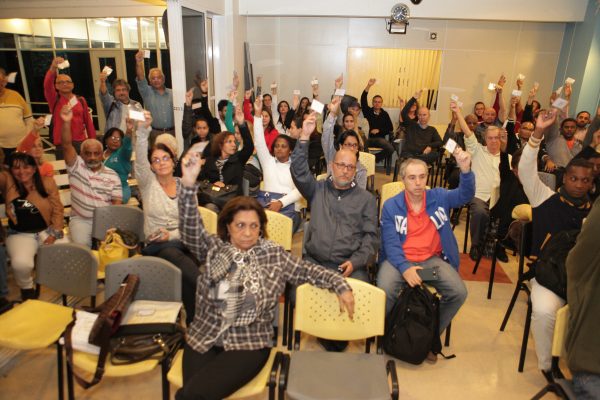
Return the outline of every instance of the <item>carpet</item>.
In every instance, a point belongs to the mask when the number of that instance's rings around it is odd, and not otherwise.
[[[459,273],[462,279],[466,281],[478,281],[489,282],[491,266],[491,259],[483,258],[480,263],[476,274],[472,274],[475,262],[471,260],[468,254],[460,253],[460,264]],[[500,262],[497,261],[495,270],[494,281],[496,283],[512,283],[512,282],[503,269]]]

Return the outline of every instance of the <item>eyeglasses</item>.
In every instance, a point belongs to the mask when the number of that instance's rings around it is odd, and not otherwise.
[[[333,164],[338,168],[341,169],[349,171],[353,171],[356,169],[356,165],[345,164],[345,163],[334,162]]]
[[[69,80],[64,80],[62,81],[56,81],[56,83],[57,85],[72,84],[73,82]]]
[[[151,159],[152,163],[155,164],[159,164],[162,162],[167,162],[171,161],[171,157],[166,155],[160,158],[156,157],[155,157]]]
[[[113,141],[120,141],[123,139],[119,136],[114,136],[109,138]]]
[[[342,147],[348,148],[352,148],[355,149],[359,147],[358,143],[343,143]]]

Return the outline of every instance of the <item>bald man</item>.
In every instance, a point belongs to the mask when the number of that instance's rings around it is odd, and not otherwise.
[[[406,130],[406,136],[401,155],[402,158],[414,158],[421,159],[431,166],[438,158],[438,151],[442,144],[442,140],[436,128],[429,125],[430,113],[428,107],[422,106],[417,111],[417,121],[408,120],[408,126]],[[414,97],[409,100],[408,104],[413,103],[417,99]]]

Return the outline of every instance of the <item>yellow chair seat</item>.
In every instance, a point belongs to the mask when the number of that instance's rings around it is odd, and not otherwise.
[[[226,399],[239,399],[256,395],[262,393],[265,389],[270,376],[270,372],[277,352],[276,348],[272,348],[268,359],[265,365],[259,373],[251,381]],[[168,381],[178,388],[181,388],[183,384],[182,367],[183,350],[179,350],[173,360],[171,368],[168,373],[167,376]]]
[[[113,365],[110,361],[110,356],[108,356],[106,362],[104,376],[113,377],[122,377],[140,374],[151,371],[159,364],[158,360],[146,360],[131,364],[125,365]],[[89,373],[94,373],[96,369],[98,357],[95,355],[75,351],[73,355],[73,362],[75,366]]]
[[[0,316],[0,346],[20,350],[28,350],[44,348],[56,342],[72,319],[72,308],[37,300],[28,300]]]

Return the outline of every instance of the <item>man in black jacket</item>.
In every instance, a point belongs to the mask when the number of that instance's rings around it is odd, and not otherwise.
[[[380,95],[375,95],[372,100],[373,107],[369,107],[367,97],[370,88],[375,84],[376,80],[371,77],[361,96],[361,106],[363,114],[369,123],[369,129],[368,148],[374,147],[383,149],[376,156],[376,162],[386,159],[391,159],[394,149],[391,143],[386,139],[386,135],[391,135],[393,131],[393,125],[388,113],[382,108],[383,100]],[[387,174],[391,173],[390,172],[391,161],[387,167]]]

